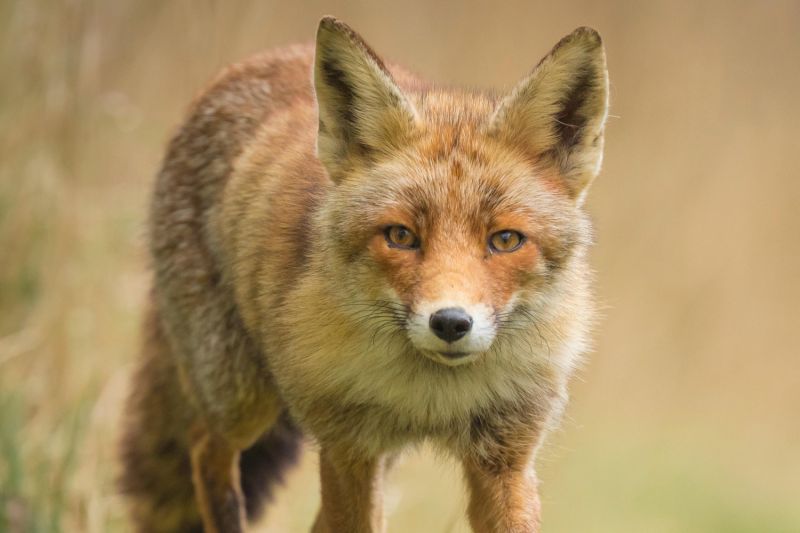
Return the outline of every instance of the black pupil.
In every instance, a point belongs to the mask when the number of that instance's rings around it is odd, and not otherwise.
[[[504,244],[508,244],[512,237],[512,233],[507,231],[506,232],[502,232],[500,233],[500,237]]]
[[[406,238],[408,233],[406,229],[404,228],[398,228],[397,231],[397,240],[400,241],[404,241]]]

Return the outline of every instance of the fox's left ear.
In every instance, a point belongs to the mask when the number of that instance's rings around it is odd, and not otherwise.
[[[599,172],[602,160],[604,127],[608,110],[608,81],[605,54],[599,33],[590,28],[579,28],[559,42],[537,66],[499,105],[490,121],[489,133],[518,145],[539,161],[554,165],[565,181],[571,194],[580,204],[583,200],[587,187]]]

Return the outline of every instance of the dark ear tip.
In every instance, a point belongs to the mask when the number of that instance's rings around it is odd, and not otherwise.
[[[332,41],[335,42],[345,33],[346,26],[333,16],[327,15],[322,18],[319,23],[316,36],[317,45],[318,49],[328,47]]]
[[[602,39],[599,33],[593,28],[584,26],[576,29],[572,32],[561,39],[553,48],[547,57],[555,56],[564,53],[565,50],[581,49],[584,53],[591,57],[604,57],[604,52]]]
[[[326,15],[320,19],[318,27],[318,33],[324,30],[333,33],[348,34],[352,33],[352,29],[346,24],[335,17],[330,15]]]
[[[333,16],[327,15],[322,18],[319,23],[317,33],[317,42],[318,48],[321,44],[323,47],[332,46],[328,43],[339,43],[346,42],[353,43],[364,46],[363,39],[348,25]]]
[[[337,18],[331,15],[325,15],[320,19],[319,23],[319,27],[331,28],[336,26],[339,22]]]
[[[593,28],[587,26],[583,26],[577,28],[565,38],[565,40],[572,41],[582,41],[595,47],[599,47],[603,45],[602,39],[598,31]]]

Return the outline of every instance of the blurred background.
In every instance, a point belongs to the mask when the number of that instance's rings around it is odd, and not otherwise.
[[[579,25],[592,25],[604,35],[612,84],[612,107],[604,171],[592,189],[588,206],[596,223],[595,265],[603,317],[596,331],[596,351],[572,386],[573,400],[562,429],[551,437],[539,460],[546,532],[800,532],[800,123],[800,2],[688,1],[354,2],[96,0],[0,0],[0,532],[128,532],[123,504],[115,488],[115,443],[128,377],[136,359],[140,313],[149,282],[143,234],[148,195],[165,146],[192,97],[227,63],[272,46],[312,39],[319,16],[332,13],[353,25],[381,54],[441,83],[508,89],[559,39]],[[466,532],[464,495],[456,466],[423,449],[407,455],[390,479],[387,499],[390,532]],[[311,449],[259,532],[306,532],[318,504],[315,455]]]

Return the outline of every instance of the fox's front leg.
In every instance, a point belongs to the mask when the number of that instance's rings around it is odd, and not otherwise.
[[[320,452],[320,470],[322,501],[319,514],[312,530],[313,533],[380,533],[384,531],[382,491],[383,478],[387,463],[385,458],[361,456],[348,447],[323,447]]]
[[[191,454],[192,471],[195,493],[202,520],[205,533],[240,533],[244,531],[245,515],[239,477],[239,451],[224,439],[205,430],[200,430],[195,433]]]
[[[540,522],[540,505],[536,478],[532,468],[521,465],[499,468],[468,459],[465,463],[465,471],[470,493],[470,497],[468,510],[470,522],[475,533],[538,533]]]
[[[471,445],[462,460],[470,495],[468,510],[470,522],[475,533],[538,533],[540,529],[540,502],[538,492],[538,484],[533,467],[534,454],[540,442],[545,418],[534,411],[507,412],[496,416],[475,420],[471,432]]]

